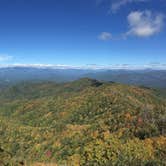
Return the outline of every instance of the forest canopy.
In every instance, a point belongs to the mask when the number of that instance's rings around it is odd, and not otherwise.
[[[58,84],[52,82],[30,83],[22,83],[1,90],[0,99],[0,165],[36,165],[42,163],[53,163],[53,165],[84,166],[108,166],[112,165],[125,166],[123,165],[147,166],[166,165],[166,103],[166,99],[164,95],[160,95],[159,91],[149,88],[125,85],[112,82],[102,82],[88,78],[84,78],[79,80],[71,82]]]

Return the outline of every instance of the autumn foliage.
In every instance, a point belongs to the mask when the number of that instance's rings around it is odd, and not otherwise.
[[[156,93],[156,90],[131,86],[123,85],[115,83],[105,83],[85,78],[74,82],[59,84],[49,82],[43,83],[23,83],[1,91],[0,98],[0,165],[33,165],[55,165],[59,166],[63,165],[72,166],[130,166],[162,166],[166,165],[166,125],[166,98]]]

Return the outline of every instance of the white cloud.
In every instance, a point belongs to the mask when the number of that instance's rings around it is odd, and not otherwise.
[[[0,69],[3,68],[11,68],[16,67],[23,68],[21,67],[26,68],[24,67],[28,68],[45,69],[59,69],[63,70],[70,69],[91,70],[115,70],[119,69],[130,70],[142,70],[146,69],[161,70],[166,70],[166,64],[156,63],[151,63],[149,64],[140,65],[132,64],[117,64],[103,65],[99,65],[95,64],[79,66],[71,65],[66,65],[48,64],[20,64],[4,65],[0,65]]]
[[[118,10],[123,6],[128,5],[126,4],[132,3],[145,2],[150,1],[148,0],[116,0],[116,2],[113,2],[111,5],[111,11],[114,13]]]
[[[98,37],[100,40],[107,41],[111,39],[112,38],[112,34],[108,32],[102,32]]]
[[[7,61],[11,60],[12,58],[13,57],[8,55],[2,54],[0,54],[0,62]]]
[[[155,34],[160,32],[164,23],[164,15],[160,14],[154,14],[150,11],[146,10],[148,11],[135,11],[130,13],[127,18],[129,25],[130,29],[127,33],[127,35],[132,35],[142,37],[146,37],[151,36]]]

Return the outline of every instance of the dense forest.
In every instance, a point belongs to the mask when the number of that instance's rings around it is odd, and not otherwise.
[[[0,166],[19,166],[23,165],[30,166],[37,166],[47,164],[58,166],[137,166],[166,166],[166,93],[150,88],[127,85],[111,82],[102,82],[92,79],[84,78],[76,81],[65,83],[42,82],[38,83],[23,82],[13,86],[4,88],[0,90]]]

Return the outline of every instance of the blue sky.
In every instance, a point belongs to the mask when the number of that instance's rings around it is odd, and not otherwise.
[[[166,9],[166,0],[0,0],[0,65],[11,64],[60,64],[80,66],[85,65],[113,65],[122,64],[134,65],[157,64],[166,64],[166,27],[165,23]]]

